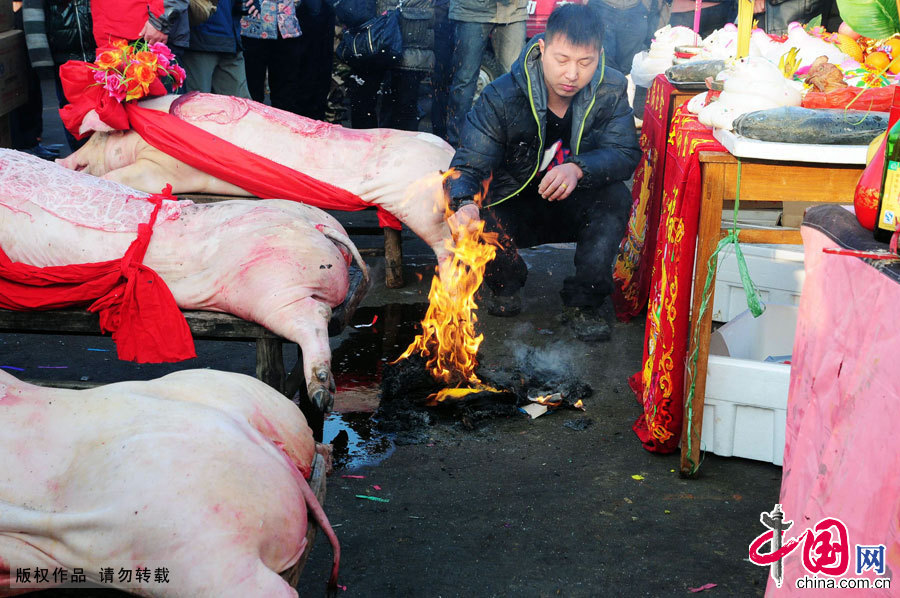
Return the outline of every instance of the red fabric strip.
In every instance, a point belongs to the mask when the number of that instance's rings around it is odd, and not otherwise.
[[[101,332],[111,332],[120,359],[145,363],[175,362],[196,357],[192,336],[185,320],[165,282],[151,269],[141,264],[147,248],[161,203],[165,199],[174,199],[167,191],[146,199],[156,205],[148,222],[139,226],[138,235],[121,259],[100,262],[59,266],[39,267],[12,261],[0,247],[0,307],[15,310],[49,310],[91,303],[87,309],[99,313]]]

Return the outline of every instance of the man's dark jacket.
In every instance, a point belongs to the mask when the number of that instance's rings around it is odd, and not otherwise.
[[[491,204],[509,199],[542,175],[537,171],[547,144],[546,131],[547,94],[537,41],[544,36],[539,34],[529,42],[509,72],[486,87],[467,116],[458,149],[450,165],[460,174],[448,180],[449,196],[454,209],[479,193],[483,182],[493,175],[489,193]],[[618,71],[605,67],[602,61],[592,81],[573,98],[570,109],[572,113],[572,134],[569,146],[571,153],[566,161],[578,164],[584,175],[578,184],[579,188],[597,188],[631,177],[641,156],[632,111],[628,103],[626,78]]]

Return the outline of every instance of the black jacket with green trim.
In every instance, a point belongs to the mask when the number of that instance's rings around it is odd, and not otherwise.
[[[459,175],[446,179],[451,208],[467,203],[480,192],[484,181],[491,180],[489,193],[491,204],[511,199],[531,181],[541,175],[537,172],[545,147],[547,95],[537,40],[544,36],[540,35],[530,40],[508,74],[501,76],[486,87],[467,116],[458,147],[451,164]],[[627,98],[627,79],[619,72],[601,63],[591,82],[574,97],[572,103],[572,135],[569,148],[572,152],[566,161],[578,164],[584,174],[578,187],[597,188],[631,178],[641,156],[632,111]]]

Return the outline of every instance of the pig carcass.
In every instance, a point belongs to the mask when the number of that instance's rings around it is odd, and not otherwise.
[[[233,597],[250,598],[296,597],[298,593],[278,575],[295,564],[306,548],[307,513],[311,513],[329,538],[335,551],[331,582],[335,584],[340,551],[332,528],[306,481],[316,450],[311,432],[298,408],[274,389],[248,376],[210,370],[184,370],[156,380],[112,384],[87,390],[50,389],[27,384],[0,370],[0,468],[0,597],[30,591],[16,585],[16,568],[83,569],[86,581],[98,583],[101,569],[112,568],[117,574],[102,585],[154,597],[215,598]],[[118,570],[167,569],[169,582],[120,582]]]
[[[226,312],[257,323],[301,346],[309,396],[321,409],[330,409],[334,384],[330,368],[331,357],[327,328],[332,309],[345,299],[349,284],[348,265],[352,256],[366,273],[366,267],[346,232],[333,217],[311,206],[283,200],[238,200],[199,205],[188,201],[164,201],[143,262],[165,281],[180,308]],[[139,199],[148,195],[115,182],[72,171],[20,152],[0,149],[0,245],[12,261],[43,267],[120,259],[137,234],[138,225],[149,220],[153,205]]]
[[[435,135],[389,129],[355,130],[306,118],[245,99],[211,94],[193,93],[185,96],[165,96],[140,102],[141,107],[167,112],[241,148],[357,195],[365,202],[384,209],[406,225],[432,248],[441,261],[449,255],[445,241],[451,237],[444,219],[445,200],[440,172],[448,168],[453,154],[452,147]],[[82,148],[59,162],[70,169],[80,170],[148,192],[157,192],[167,183],[173,184],[173,193],[203,193],[244,196],[253,194],[190,166],[151,146],[133,131],[113,132],[91,111],[84,118],[80,131],[96,131]]]

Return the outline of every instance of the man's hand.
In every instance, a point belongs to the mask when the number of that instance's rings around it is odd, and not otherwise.
[[[567,198],[577,186],[578,182],[582,177],[583,173],[580,167],[573,163],[566,163],[555,167],[545,174],[539,185],[538,190],[542,197],[550,201],[558,201]]]
[[[148,44],[159,43],[167,44],[168,35],[161,32],[152,25],[149,20],[148,20],[139,34]]]
[[[471,203],[462,206],[452,215],[448,219],[448,223],[451,227],[451,231],[462,230],[473,230],[480,223],[480,212],[477,204]]]
[[[766,9],[766,0],[754,0],[753,14],[757,14],[764,13]]]
[[[255,2],[252,0],[247,0],[242,4],[248,9],[247,14],[253,18],[257,18],[260,14]]]

